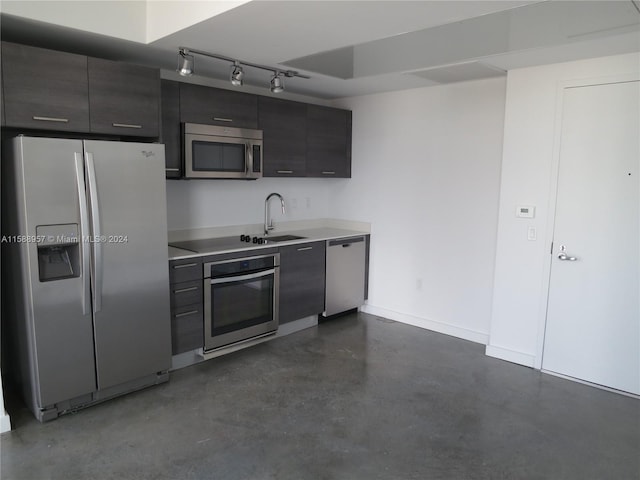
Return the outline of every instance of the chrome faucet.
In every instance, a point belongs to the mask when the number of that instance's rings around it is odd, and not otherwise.
[[[285,211],[285,205],[283,197],[278,193],[271,193],[266,197],[265,204],[265,212],[264,231],[264,235],[268,235],[269,231],[274,229],[273,220],[269,218],[269,200],[274,196],[280,198],[282,212],[284,215]]]

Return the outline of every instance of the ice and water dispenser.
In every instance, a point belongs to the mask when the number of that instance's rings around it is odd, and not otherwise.
[[[59,224],[57,225],[42,225],[36,227],[38,258],[39,280],[45,282],[81,276],[80,265],[80,246],[78,232],[78,224]]]

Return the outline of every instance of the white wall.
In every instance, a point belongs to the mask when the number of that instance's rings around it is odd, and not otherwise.
[[[514,70],[508,73],[498,236],[490,340],[486,354],[537,368],[541,368],[543,338],[550,264],[550,248],[552,237],[557,161],[553,158],[560,85],[566,81],[640,74],[640,57],[636,54],[630,54]],[[537,209],[535,219],[516,218],[515,209],[518,204],[536,205]],[[537,241],[527,241],[527,229],[530,225],[537,229]]]
[[[147,1],[143,0],[113,1],[106,0],[90,1],[83,0],[75,1],[65,0],[67,1],[2,0],[0,7],[3,13],[14,15],[48,23],[142,43],[146,42]]]
[[[237,7],[249,1],[249,0],[226,1],[222,0],[213,1],[191,0],[147,0],[146,41],[149,43],[188,27]]]
[[[283,217],[277,200],[272,200],[271,211],[277,228],[278,222],[322,218],[328,218],[328,196],[330,186],[346,182],[348,180],[263,178],[255,181],[231,180],[167,180],[168,227],[169,231],[237,225],[259,224],[264,222],[264,204],[266,196],[272,192],[278,192],[285,198],[286,212]]]
[[[486,80],[342,99],[338,105],[353,109],[353,179],[333,186],[329,200],[329,217],[372,222],[370,290],[367,311],[486,344],[489,333],[502,148],[505,79]]]

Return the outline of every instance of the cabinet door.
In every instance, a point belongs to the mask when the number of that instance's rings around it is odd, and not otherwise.
[[[89,102],[87,76],[87,56],[78,55],[21,45],[2,42],[2,77],[6,126],[13,127],[63,131],[89,132]]]
[[[257,96],[249,94],[203,86],[181,83],[180,88],[180,122],[228,126],[242,128],[257,128]]]
[[[332,177],[351,178],[351,120],[352,116],[350,111],[313,105],[309,105],[307,109],[307,176],[314,177]]]
[[[263,130],[263,162],[264,176],[271,177],[281,176],[298,177],[306,177],[306,104],[267,97],[258,97],[258,108],[259,128]]]
[[[91,132],[106,134],[114,134],[124,136],[159,137],[159,130],[160,81],[159,70],[151,68],[94,58],[88,58],[89,93]]]
[[[324,309],[325,277],[325,242],[315,242],[305,244],[293,245],[280,248],[280,301],[279,308],[281,324],[321,313]]]
[[[179,178],[183,176],[180,123],[179,86],[178,82],[166,80],[161,80],[161,136],[160,141],[165,144],[166,178]]]

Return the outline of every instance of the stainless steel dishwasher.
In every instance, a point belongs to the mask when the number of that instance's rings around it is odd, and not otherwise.
[[[329,316],[356,308],[364,304],[365,284],[366,243],[364,236],[327,241],[326,253],[326,276],[325,309],[323,316]]]

